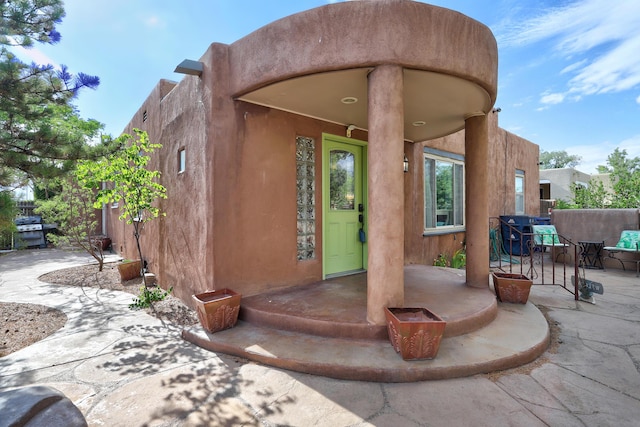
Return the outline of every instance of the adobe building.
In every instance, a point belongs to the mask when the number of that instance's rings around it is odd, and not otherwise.
[[[149,267],[163,287],[174,286],[174,294],[191,305],[191,294],[227,286],[246,297],[310,284],[359,272],[366,284],[366,323],[379,327],[385,324],[384,307],[410,304],[405,295],[405,267],[412,265],[431,266],[440,253],[452,254],[466,243],[466,287],[490,296],[488,322],[495,318],[495,297],[489,289],[489,218],[522,210],[534,215],[538,209],[538,146],[498,127],[498,110],[493,110],[497,92],[497,45],[489,27],[452,10],[406,0],[375,0],[337,3],[302,12],[272,23],[229,45],[213,42],[199,60],[186,61],[176,70],[186,74],[179,83],[161,80],[124,130],[147,130],[151,140],[164,146],[152,158],[151,167],[160,170],[168,198],[158,203],[165,216],[146,225],[141,241]],[[136,256],[131,230],[117,220],[117,209],[108,209],[108,232],[115,250],[127,258]]]

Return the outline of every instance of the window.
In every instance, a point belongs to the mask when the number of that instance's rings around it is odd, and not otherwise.
[[[521,170],[516,170],[515,179],[515,215],[524,215],[525,211],[524,196],[525,176],[525,172]]]
[[[450,229],[461,229],[464,225],[464,157],[426,148],[424,159],[425,165],[424,169],[425,189],[425,231],[442,231]]]
[[[330,210],[354,210],[355,180],[355,156],[351,152],[340,150],[332,150],[330,153]]]
[[[178,150],[178,173],[181,173],[185,171],[186,165],[186,155],[185,150],[186,149],[182,148]]]
[[[296,139],[296,167],[297,205],[297,259],[301,261],[315,259],[315,159],[315,139],[299,136]]]

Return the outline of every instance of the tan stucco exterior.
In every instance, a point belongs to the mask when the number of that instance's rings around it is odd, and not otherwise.
[[[543,194],[540,198],[546,199],[563,200],[567,202],[572,202],[574,198],[572,188],[574,184],[581,184],[588,187],[591,176],[574,168],[557,168],[555,169],[545,169],[539,171],[541,189],[544,184],[548,184],[548,194]],[[545,188],[542,193],[546,192]]]
[[[465,232],[424,235],[424,207],[423,148],[428,147],[466,156],[466,228],[468,256],[468,286],[488,287],[488,217],[514,213],[514,170],[526,171],[526,211],[534,215],[538,208],[538,146],[498,128],[497,113],[491,112],[497,93],[497,45],[488,27],[450,10],[404,0],[383,0],[329,5],[279,20],[230,45],[213,43],[201,58],[202,76],[185,76],[178,84],[161,80],[124,131],[139,128],[148,132],[151,140],[164,146],[153,157],[151,167],[161,170],[168,197],[159,206],[167,215],[146,225],[142,239],[145,257],[163,287],[173,286],[176,295],[189,303],[192,294],[209,289],[229,287],[245,295],[322,280],[322,134],[345,135],[350,116],[341,121],[316,116],[330,109],[315,105],[304,96],[291,102],[301,102],[299,111],[283,111],[283,105],[256,105],[252,99],[253,91],[303,76],[302,93],[313,94],[315,77],[323,73],[363,68],[369,71],[353,85],[366,87],[366,123],[359,123],[350,137],[367,142],[369,176],[368,185],[368,321],[381,324],[384,305],[403,303],[403,265],[412,263],[431,264],[439,252],[451,253],[461,247]],[[315,259],[299,261],[296,256],[296,136],[303,136],[315,139],[316,200]],[[452,118],[440,119],[429,101],[429,78],[420,81],[421,72],[451,76],[452,91],[470,90],[479,103],[449,106]],[[116,209],[108,209],[108,233],[116,250],[128,258],[136,254],[130,230],[117,221]],[[420,142],[406,140],[412,114],[437,122],[435,138]],[[407,101],[416,90],[425,90],[424,101],[415,105]],[[186,150],[186,171],[178,173],[178,150]],[[410,160],[410,173],[402,173],[403,154]],[[407,70],[420,71],[407,80]]]

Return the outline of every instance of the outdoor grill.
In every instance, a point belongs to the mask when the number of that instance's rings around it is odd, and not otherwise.
[[[15,223],[17,230],[14,236],[14,248],[17,249],[35,247],[42,248],[46,248],[46,243],[43,224],[42,223],[42,216],[26,216],[15,219]]]

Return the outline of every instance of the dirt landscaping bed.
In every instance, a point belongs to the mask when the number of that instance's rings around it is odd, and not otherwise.
[[[49,307],[33,304],[11,303],[0,302],[0,358],[45,338],[64,326],[67,319],[66,315],[60,311]],[[121,282],[116,264],[105,264],[102,272],[98,271],[97,265],[88,265],[58,270],[39,277],[40,281],[66,286],[75,286],[123,291],[132,294],[132,299],[139,294],[142,283],[142,278]],[[153,307],[146,310],[148,314],[183,327],[190,326],[198,323],[197,315],[194,310],[185,305],[181,300],[170,295],[165,300],[154,303]]]

